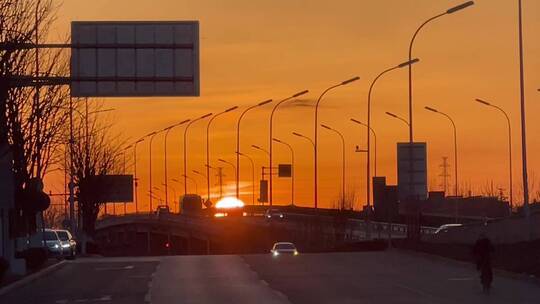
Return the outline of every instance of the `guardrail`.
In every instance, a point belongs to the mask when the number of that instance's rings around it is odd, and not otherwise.
[[[170,214],[140,213],[120,216],[112,216],[102,217],[96,224],[96,229],[102,229],[111,226],[134,223],[154,223],[180,225],[190,226],[198,230],[210,232],[213,228],[212,221],[219,221],[219,219],[204,217],[195,217],[172,213]],[[408,227],[404,224],[370,221],[369,224],[372,237],[386,238],[390,228],[392,238],[406,238]],[[327,229],[334,229],[334,218],[329,216],[317,216],[294,213],[284,213],[286,219],[274,222],[292,229],[296,229],[301,222],[310,222],[316,218],[322,223],[326,223]],[[367,222],[361,219],[349,219],[342,222],[343,226],[354,239],[366,239],[367,229]],[[246,221],[251,221],[250,224],[261,225],[269,225],[268,221],[262,216],[245,216],[241,219]],[[421,226],[419,232],[423,235],[433,235],[437,228],[432,227]]]

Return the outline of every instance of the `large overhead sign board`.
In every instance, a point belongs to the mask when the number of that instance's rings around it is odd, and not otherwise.
[[[147,22],[115,22],[72,22],[71,35],[71,95],[75,97],[130,97],[139,96],[143,97],[164,96],[199,96],[199,21]]]

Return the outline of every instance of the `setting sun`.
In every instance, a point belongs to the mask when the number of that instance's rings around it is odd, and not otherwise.
[[[240,200],[236,198],[232,197],[226,197],[217,202],[215,207],[218,209],[225,209],[240,208],[244,207],[244,203]]]

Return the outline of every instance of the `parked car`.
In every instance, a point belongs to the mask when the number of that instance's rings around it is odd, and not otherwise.
[[[68,230],[55,230],[60,239],[61,243],[62,251],[62,255],[70,259],[75,259],[77,250],[76,247],[77,247],[77,243],[74,239],[71,234]]]
[[[265,217],[267,220],[276,219],[284,219],[285,216],[284,213],[277,209],[267,209],[267,210],[265,213]]]
[[[295,256],[299,254],[299,253],[294,244],[290,242],[278,242],[273,245],[273,247],[271,251],[270,251],[273,257],[277,257],[281,255],[293,255]]]
[[[60,238],[55,230],[49,229],[45,229],[44,231],[40,230],[35,234],[31,238],[31,247],[42,247],[46,248],[49,255],[50,256],[58,257],[62,257],[63,253],[62,243]]]
[[[445,225],[441,225],[437,230],[435,230],[434,234],[439,234],[448,232],[449,230],[454,228],[464,226],[461,224],[443,224]]]

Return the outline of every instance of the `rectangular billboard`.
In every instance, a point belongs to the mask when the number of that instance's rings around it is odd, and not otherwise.
[[[427,196],[427,152],[426,143],[420,142],[415,143],[397,143],[398,185],[399,200],[414,199],[426,200]]]
[[[86,22],[78,21],[71,24],[71,96],[76,97],[122,97],[199,96],[199,21],[145,22]]]
[[[268,180],[260,180],[260,184],[259,197],[258,201],[261,203],[267,203],[268,201]]]

